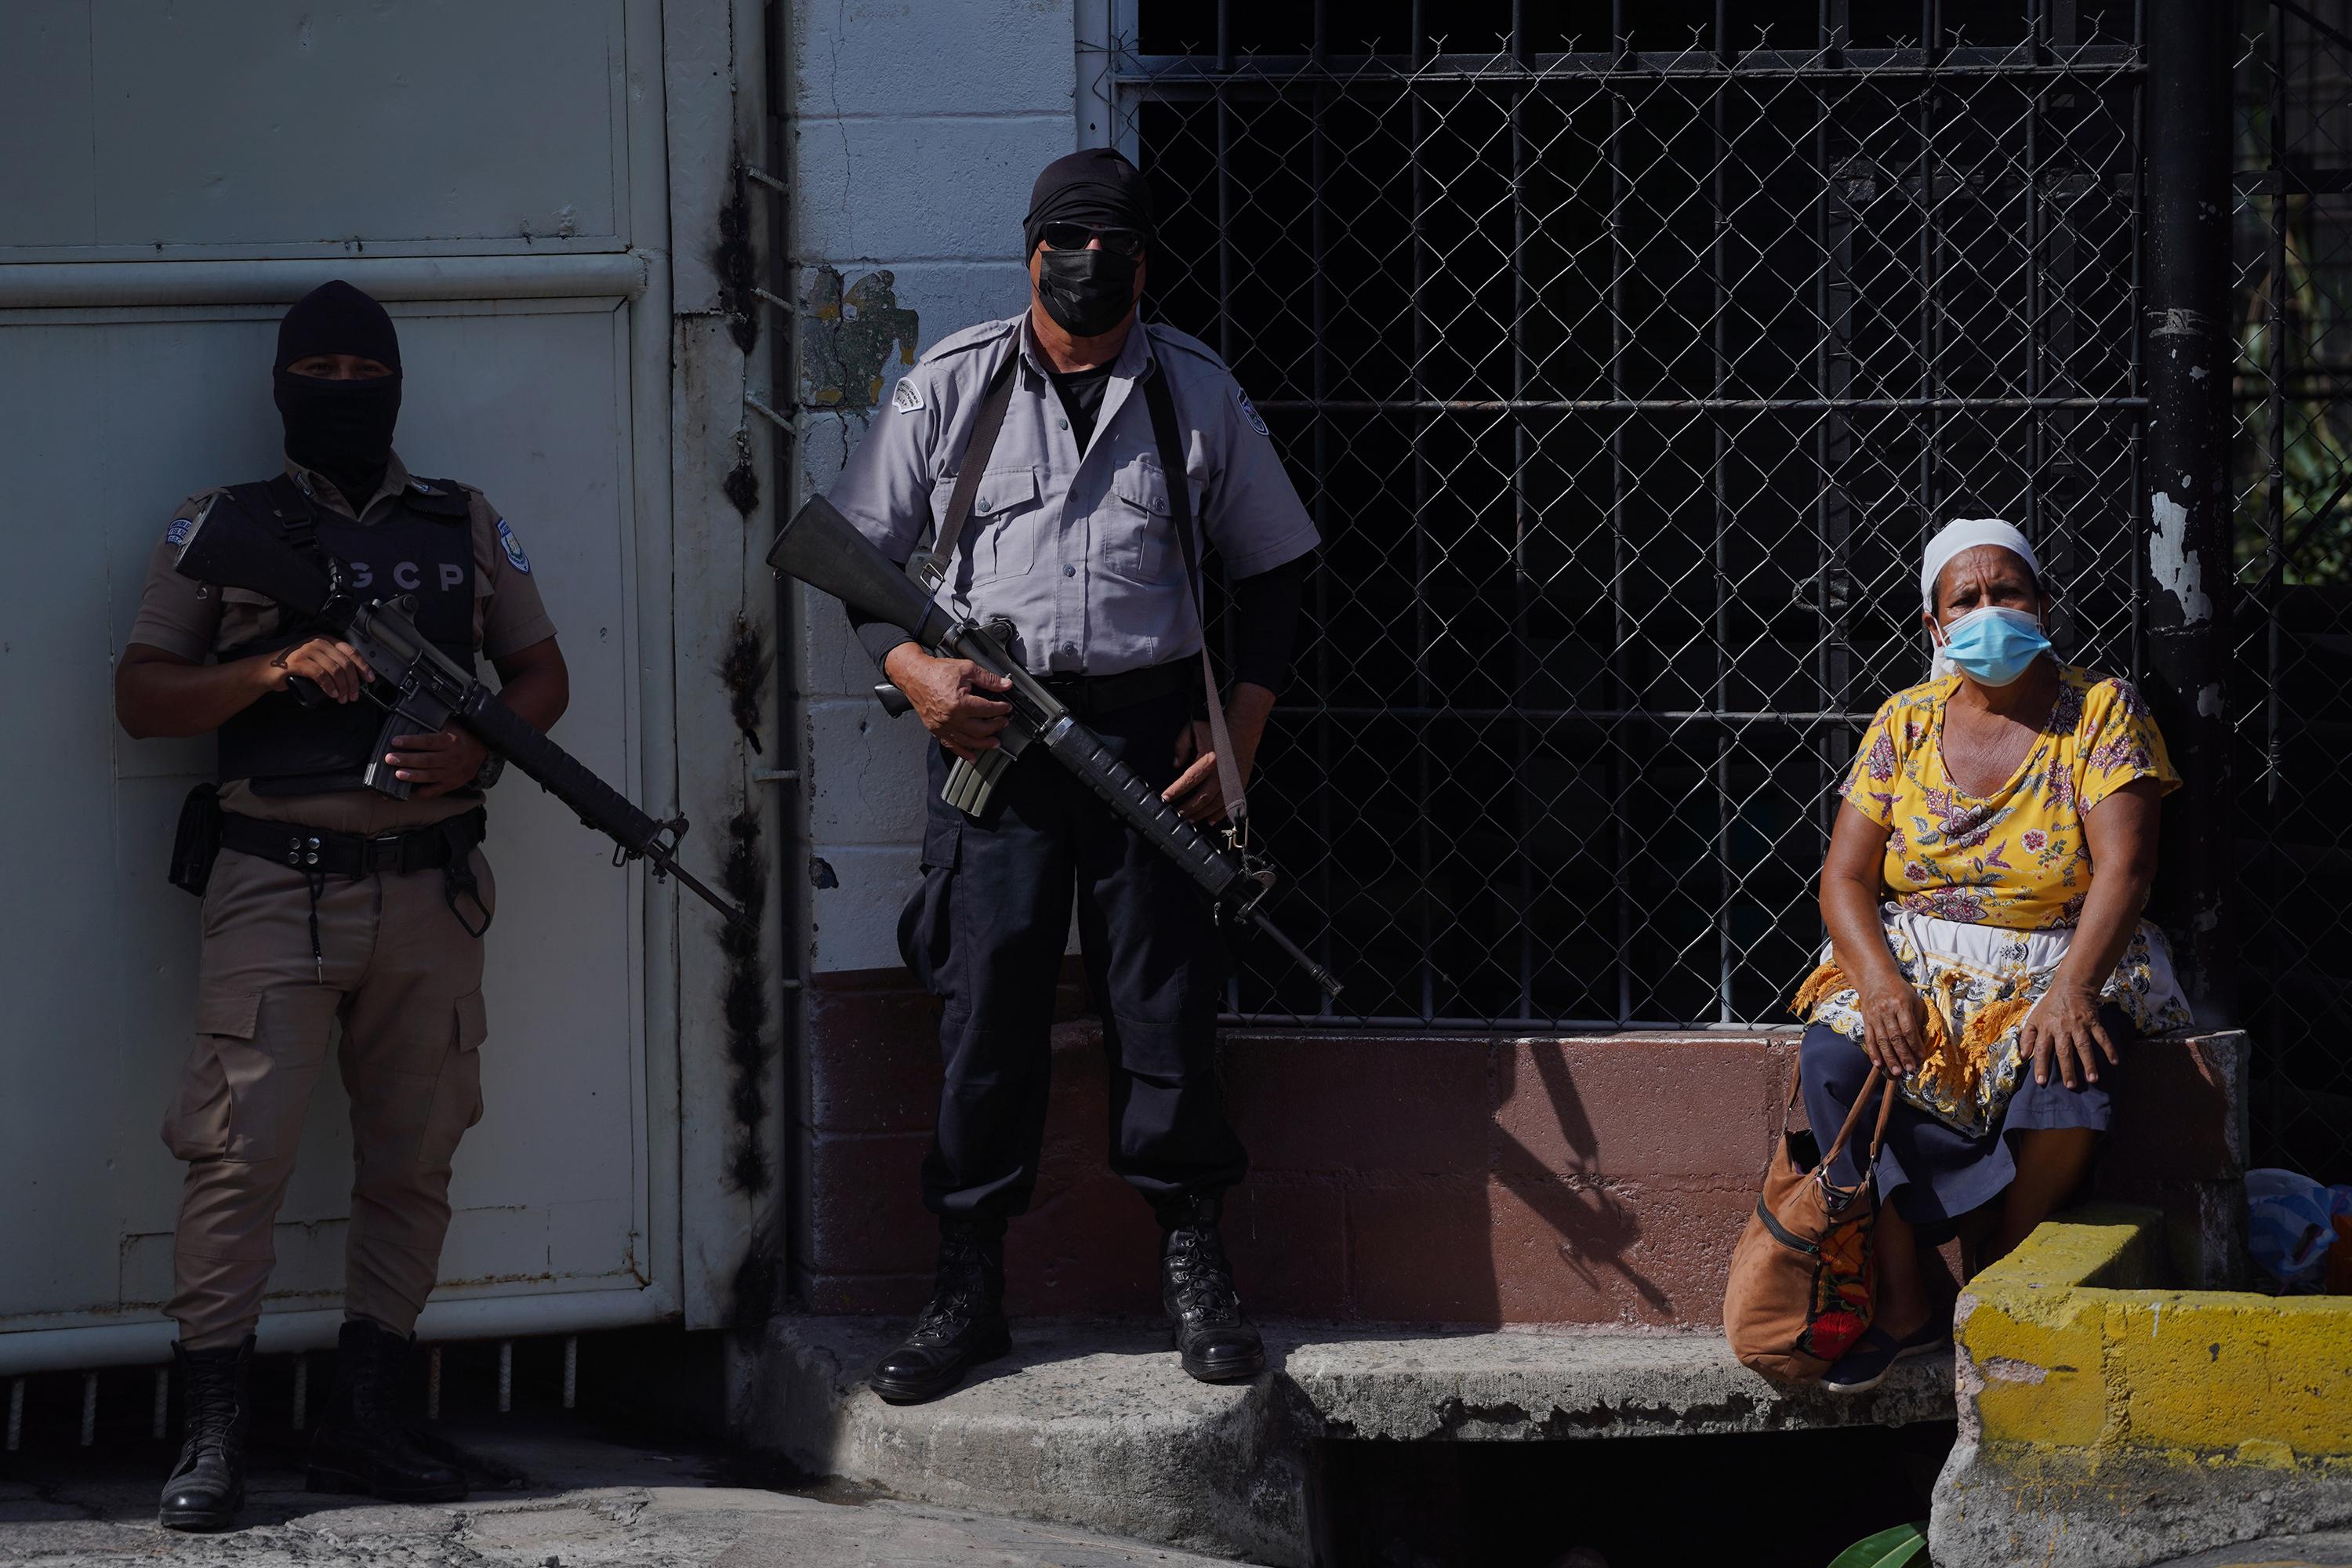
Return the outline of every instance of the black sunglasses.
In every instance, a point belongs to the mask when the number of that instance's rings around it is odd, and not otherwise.
[[[1076,222],[1051,222],[1042,226],[1041,236],[1045,245],[1055,251],[1087,249],[1093,239],[1099,237],[1105,249],[1128,257],[1140,257],[1146,248],[1146,237],[1141,231],[1120,227],[1100,228]]]

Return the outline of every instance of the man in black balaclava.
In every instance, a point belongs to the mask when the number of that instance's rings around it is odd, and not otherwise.
[[[343,1028],[337,1059],[351,1104],[356,1168],[333,1397],[310,1447],[310,1486],[419,1502],[464,1497],[464,1475],[410,1438],[394,1415],[400,1372],[449,1226],[448,1184],[458,1139],[481,1114],[478,1047],[485,1037],[480,940],[496,900],[485,857],[482,793],[498,776],[480,743],[461,730],[395,737],[385,758],[406,794],[397,798],[366,783],[383,710],[362,697],[373,674],[348,643],[278,608],[180,575],[179,547],[217,509],[237,510],[294,543],[342,558],[361,590],[410,595],[419,629],[469,670],[479,654],[496,668],[506,706],[545,731],[568,704],[566,667],[518,536],[476,489],[410,476],[391,446],[401,399],[401,355],[391,317],[359,289],[334,280],[304,296],[280,322],[273,382],[285,432],[285,469],[270,479],[201,491],[179,506],[152,555],[141,606],[116,673],[117,717],[133,737],[218,733],[220,783],[194,792],[184,809],[172,879],[205,897],[193,1047],[163,1127],[165,1144],[188,1165],[174,1247],[176,1359],[185,1388],[185,1444],[161,1500],[161,1522],[184,1531],[226,1528],[244,1499],[247,1369],[272,1261],[271,1233],[334,1024]],[[320,696],[307,705],[290,689],[305,677]]]
[[[333,279],[305,295],[280,321],[273,374],[275,401],[281,416],[288,458],[331,479],[356,515],[379,485],[389,462],[402,394],[401,366],[396,333],[388,312],[376,300],[345,282]]]
[[[1002,616],[1012,650],[1188,819],[1205,825],[1245,815],[1241,789],[1289,668],[1305,563],[1318,539],[1256,412],[1215,353],[1185,333],[1136,317],[1157,233],[1144,175],[1118,153],[1098,148],[1055,161],[1037,178],[1023,232],[1031,297],[1024,312],[950,336],[903,377],[831,493],[832,502],[894,560],[927,547],[946,571],[940,598],[984,622]],[[1223,1194],[1244,1177],[1247,1160],[1222,1106],[1213,1055],[1224,958],[1210,910],[1188,878],[1035,750],[1010,766],[980,816],[967,816],[942,796],[953,767],[999,745],[1003,683],[966,661],[934,658],[894,626],[861,621],[859,638],[934,737],[921,881],[901,917],[900,952],[916,975],[940,995],[946,1079],[922,1193],[941,1230],[937,1287],[910,1336],[875,1368],[871,1386],[894,1402],[934,1398],[1010,1344],[1003,1309],[1004,1227],[1029,1205],[1040,1158],[1050,1058],[1048,1033],[1075,895],[1081,942],[1111,1065],[1112,1165],[1148,1201],[1159,1222],[1162,1298],[1184,1369],[1212,1383],[1255,1378],[1265,1356],[1235,1291],[1220,1225]],[[1177,520],[1195,521],[1231,580],[1234,650],[1222,693],[1202,653],[1198,588]]]

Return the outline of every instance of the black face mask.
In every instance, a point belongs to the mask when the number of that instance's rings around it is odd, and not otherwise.
[[[1076,338],[1098,337],[1115,329],[1135,305],[1134,288],[1139,259],[1104,248],[1041,251],[1036,292],[1050,318]]]
[[[346,381],[300,375],[282,369],[274,373],[275,401],[283,419],[286,453],[296,461],[341,482],[381,473],[388,463],[403,390],[399,374]]]

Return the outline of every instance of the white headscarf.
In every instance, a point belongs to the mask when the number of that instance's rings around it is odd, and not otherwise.
[[[1941,571],[1956,556],[1971,548],[1987,544],[2003,547],[2021,558],[2038,584],[2042,575],[2037,557],[2022,532],[2006,521],[1996,519],[1967,519],[1951,521],[1930,540],[1925,551],[1920,578],[1924,611],[1931,615],[1935,612],[1935,588]]]

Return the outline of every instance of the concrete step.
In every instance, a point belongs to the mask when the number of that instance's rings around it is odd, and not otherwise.
[[[1267,1324],[1269,1373],[1251,1384],[1212,1388],[1183,1375],[1159,1325],[1042,1321],[1015,1324],[1013,1353],[931,1405],[890,1406],[864,1387],[864,1374],[906,1325],[872,1318],[804,1317],[776,1320],[738,1426],[747,1438],[805,1468],[925,1503],[1051,1521],[1255,1562],[1305,1565],[1309,1560],[1311,1448],[1318,1439],[1559,1440],[1739,1433],[1953,1418],[1952,1367],[1948,1354],[1906,1362],[1874,1394],[1852,1398],[1777,1387],[1737,1364],[1718,1334],[1528,1328],[1486,1331]]]

